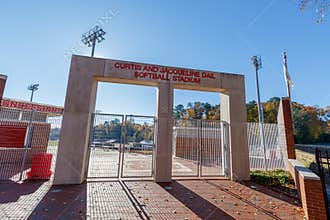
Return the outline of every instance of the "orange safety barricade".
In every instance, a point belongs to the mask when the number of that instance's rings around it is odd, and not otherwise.
[[[36,154],[33,156],[31,170],[27,172],[27,175],[28,179],[50,179],[52,173],[50,169],[51,168],[52,154],[46,153],[38,153],[40,154]]]

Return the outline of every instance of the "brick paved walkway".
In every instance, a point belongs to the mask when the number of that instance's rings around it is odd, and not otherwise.
[[[166,185],[160,185],[150,181],[113,181],[89,182],[81,185],[63,186],[51,186],[51,182],[28,182],[21,184],[13,182],[0,182],[0,219],[168,219],[287,219],[303,219],[301,212],[294,200],[266,189],[260,186],[255,190],[247,186],[227,180],[182,180]]]

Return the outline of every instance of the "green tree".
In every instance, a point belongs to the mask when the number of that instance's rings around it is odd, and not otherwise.
[[[258,107],[256,101],[253,100],[246,104],[247,112],[247,121],[250,122],[257,122],[259,121],[258,116]]]
[[[181,104],[177,105],[174,107],[173,113],[174,117],[174,118],[178,119],[183,118],[186,113],[186,111],[183,105]]]
[[[314,143],[318,142],[321,136],[321,134],[325,132],[326,123],[322,122],[322,121],[319,116],[318,109],[315,107],[309,106],[305,106],[301,104],[294,102],[293,101],[292,107],[293,105],[293,110],[295,130],[295,138],[297,143],[301,143],[305,144]]]
[[[295,135],[296,143],[330,143],[330,108],[323,108],[307,106],[294,102],[292,103],[295,127]],[[178,105],[174,110],[174,117],[182,119],[200,119],[205,118],[209,120],[220,120],[220,105],[212,105],[208,103],[194,102],[196,103],[188,103],[186,108],[182,105]],[[264,119],[264,123],[277,123],[278,109],[280,101],[280,97],[274,97],[263,103]],[[256,101],[252,100],[246,104],[247,114],[247,122],[258,122],[258,109]],[[183,125],[188,122],[179,122]]]

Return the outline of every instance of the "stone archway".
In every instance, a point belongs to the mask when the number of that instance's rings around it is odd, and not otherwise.
[[[85,180],[87,167],[88,145],[90,130],[91,116],[94,111],[98,81],[151,86],[157,87],[157,131],[154,181],[159,182],[171,182],[172,140],[172,124],[173,94],[174,88],[205,91],[219,92],[221,101],[221,117],[229,126],[229,147],[228,156],[230,163],[230,180],[249,180],[249,166],[246,121],[245,94],[245,84],[243,75],[223,73],[191,69],[164,66],[108,59],[95,58],[73,55],[71,63],[68,85],[66,95],[63,120],[54,179],[54,184],[80,184]]]

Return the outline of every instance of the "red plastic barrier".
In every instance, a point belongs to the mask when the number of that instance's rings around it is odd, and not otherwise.
[[[27,174],[28,179],[50,179],[52,173],[50,169],[51,168],[52,154],[46,153],[39,153],[41,154],[36,154],[33,156],[31,169]]]

